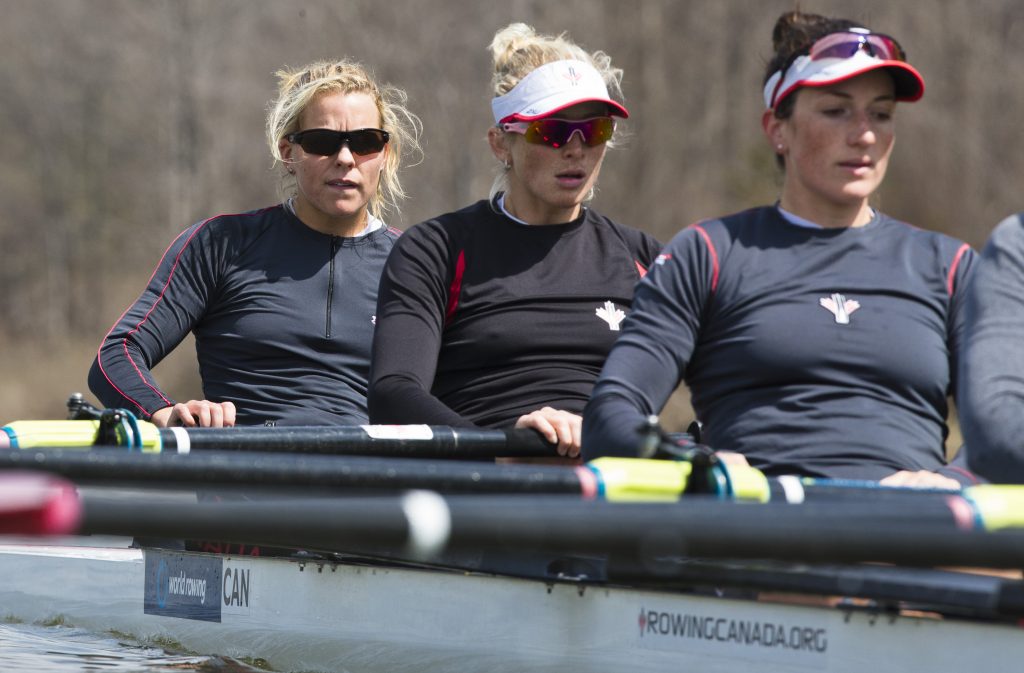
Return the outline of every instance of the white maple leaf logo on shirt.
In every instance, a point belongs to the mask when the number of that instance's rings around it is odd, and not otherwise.
[[[611,331],[619,331],[621,322],[625,319],[626,315],[622,310],[616,307],[614,303],[610,301],[606,301],[602,307],[595,309],[595,312],[598,317],[607,322]]]
[[[850,314],[860,308],[860,304],[855,300],[846,299],[844,295],[838,293],[834,293],[829,297],[819,299],[820,305],[828,310],[834,315],[836,324],[850,324]]]

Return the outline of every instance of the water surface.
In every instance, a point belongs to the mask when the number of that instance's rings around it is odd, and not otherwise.
[[[7,673],[74,673],[94,671],[114,673],[250,673],[264,670],[226,658],[171,653],[162,648],[141,644],[128,637],[119,637],[113,634],[96,634],[77,628],[60,625],[49,626],[34,624],[0,623],[0,671]]]

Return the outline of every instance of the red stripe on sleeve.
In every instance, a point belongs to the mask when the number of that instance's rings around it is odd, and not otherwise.
[[[158,296],[144,316],[128,334],[129,337],[140,329],[163,298],[177,268],[181,256],[192,240],[210,221],[217,218],[211,217],[199,225],[191,234],[177,254],[166,281],[162,287]],[[120,394],[135,405],[144,414],[148,416],[149,412],[137,401],[122,390],[111,378],[103,365],[102,356],[103,347],[107,344],[105,336],[97,353],[97,361],[101,372],[109,384]],[[170,406],[171,402],[159,390],[149,384],[138,365],[132,357],[128,348],[128,337],[121,339],[122,350],[127,360],[132,366],[144,385],[151,390]],[[108,332],[108,336],[117,326],[126,313],[136,304],[132,304],[114,324]],[[147,287],[158,272],[163,261],[162,257],[150,278]],[[177,238],[165,249],[164,258],[177,241]]]
[[[642,265],[638,260],[634,260],[635,262],[636,268],[641,279],[645,276],[647,272],[647,268]]]
[[[954,282],[956,273],[960,262],[968,250],[970,246],[965,243],[958,250],[951,265],[947,280],[947,291],[950,296],[952,296],[954,291]]]
[[[693,227],[703,238],[708,248],[712,263],[713,272],[711,289],[712,293],[716,290],[719,276],[719,259],[715,248],[710,238],[705,229],[700,226],[695,224]]]
[[[445,317],[445,323],[448,324],[454,316],[458,305],[465,268],[465,258],[464,251],[460,251],[456,262],[455,273],[450,286]]]

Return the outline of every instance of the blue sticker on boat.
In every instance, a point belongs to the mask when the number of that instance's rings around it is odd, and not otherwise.
[[[144,613],[189,619],[216,622],[221,622],[221,590],[222,558],[149,550],[144,551],[145,564]]]

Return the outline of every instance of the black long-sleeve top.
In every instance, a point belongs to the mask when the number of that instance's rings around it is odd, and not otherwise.
[[[601,455],[635,455],[640,444],[637,429],[649,414],[658,413],[682,378],[691,387],[693,407],[704,425],[703,440],[715,449],[742,452],[753,466],[773,474],[788,473],[822,477],[880,479],[899,470],[941,471],[968,483],[972,476],[944,466],[947,397],[955,388],[959,348],[964,325],[964,297],[975,255],[967,245],[950,237],[912,227],[880,213],[862,228],[814,229],[793,225],[774,207],[763,207],[690,226],[671,241],[638,287],[632,311],[598,381],[584,416],[583,453],[588,460]]]
[[[545,406],[581,413],[606,356],[631,305],[634,286],[658,252],[659,242],[642,232],[618,224],[588,208],[569,224],[533,226],[518,223],[501,212],[494,202],[484,201],[412,227],[398,240],[382,275],[374,340],[369,405],[372,423],[421,423],[460,426],[508,427],[523,415]]]
[[[212,401],[232,401],[237,408],[237,424],[327,425],[365,423],[370,351],[380,272],[399,232],[385,227],[350,239],[318,233],[304,224],[282,204],[248,213],[213,217],[185,229],[167,249],[141,296],[121,316],[104,339],[89,374],[90,389],[106,406],[125,408],[146,418],[175,400],[156,383],[151,371],[190,331],[194,333],[204,397]]]

